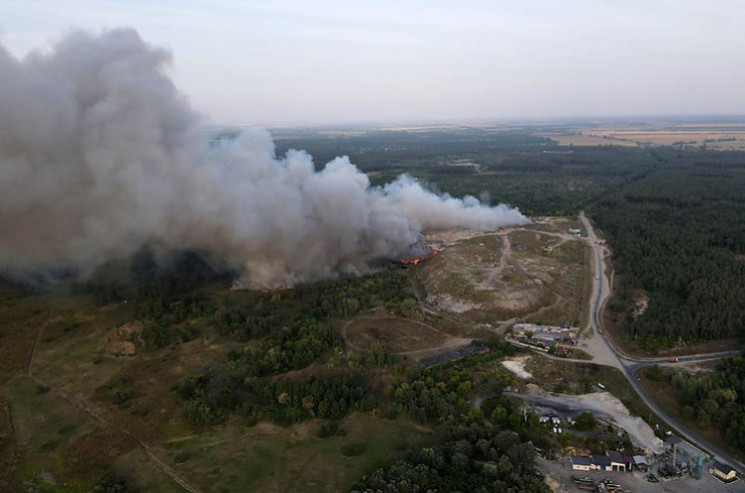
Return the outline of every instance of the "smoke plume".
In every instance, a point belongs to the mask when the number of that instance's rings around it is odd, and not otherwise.
[[[423,231],[450,228],[490,229],[529,222],[518,210],[505,206],[487,207],[471,196],[461,199],[433,194],[406,175],[383,187],[371,187],[367,177],[344,157],[337,158],[316,172],[310,154],[294,150],[278,158],[269,132],[245,131],[234,140],[208,145],[200,131],[200,120],[164,72],[171,58],[166,51],[146,45],[134,30],[118,29],[93,35],[78,31],[65,37],[48,53],[35,52],[19,60],[0,47],[0,270],[20,274],[61,268],[87,271],[109,260],[128,257],[145,246],[161,250],[194,249],[210,252],[242,271],[247,285],[269,286],[321,279],[344,273],[364,272],[373,260],[404,257]]]

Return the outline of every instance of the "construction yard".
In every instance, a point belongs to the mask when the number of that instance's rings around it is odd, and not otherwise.
[[[579,491],[572,477],[586,477],[598,482],[609,479],[622,487],[624,491],[629,491],[643,493],[682,493],[735,492],[742,491],[742,483],[738,482],[728,485],[721,482],[705,471],[699,481],[688,476],[674,481],[652,483],[644,479],[645,473],[639,472],[583,471],[576,471],[572,469],[567,458],[556,460],[538,459],[538,469],[547,476],[548,482],[556,493],[566,493]]]

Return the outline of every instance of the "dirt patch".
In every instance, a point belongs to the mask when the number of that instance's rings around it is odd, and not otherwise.
[[[517,357],[510,359],[502,361],[502,365],[517,376],[524,379],[529,379],[533,376],[530,372],[526,371],[524,367],[526,363],[531,357],[528,355],[522,355],[524,356]]]
[[[644,291],[640,291],[634,294],[636,295],[634,310],[633,311],[633,317],[636,318],[640,316],[648,309],[649,299],[647,295]]]
[[[426,299],[427,303],[449,312],[459,314],[478,309],[482,306],[479,304],[456,298],[449,294],[445,293],[429,294]]]
[[[113,462],[120,456],[137,447],[137,443],[132,438],[114,430],[104,430],[99,428],[86,435],[71,445],[66,454],[68,467],[75,472],[76,477],[82,476],[94,479],[109,470]]]
[[[102,351],[106,354],[116,356],[133,356],[137,351],[137,345],[143,346],[145,342],[141,340],[141,335],[144,328],[143,324],[139,321],[135,321],[110,330],[104,339]]]
[[[540,280],[527,274],[523,268],[513,262],[510,250],[510,240],[506,231],[460,239],[448,247],[435,259],[423,266],[417,276],[427,292],[426,302],[432,306],[448,312],[466,316],[470,321],[493,320],[506,320],[535,310],[541,307],[546,300],[545,293]]]

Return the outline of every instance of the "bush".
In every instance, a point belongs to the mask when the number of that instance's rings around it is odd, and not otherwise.
[[[336,420],[330,420],[323,423],[316,434],[320,438],[326,438],[332,436],[346,436],[346,430],[339,426],[339,422]]]
[[[188,461],[192,457],[191,453],[187,451],[182,451],[184,452],[180,452],[174,456],[174,462],[177,463],[182,463]]]
[[[341,452],[344,456],[349,457],[362,455],[366,450],[366,443],[362,442],[356,442],[358,443],[353,443],[345,445],[341,448]]]
[[[582,412],[577,418],[574,428],[580,431],[591,431],[595,429],[597,425],[597,421],[591,412]]]

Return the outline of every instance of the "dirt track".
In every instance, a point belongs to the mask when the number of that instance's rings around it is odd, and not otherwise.
[[[155,455],[147,444],[134,434],[108,420],[99,414],[83,402],[54,387],[48,382],[41,380],[33,374],[31,369],[36,349],[48,324],[51,319],[52,313],[47,318],[44,324],[40,329],[28,358],[25,375],[14,375],[32,379],[37,385],[48,388],[52,394],[83,411],[94,420],[107,427],[130,438],[139,446],[154,465],[168,476],[183,489],[191,493],[200,493],[199,489],[192,485]]]

